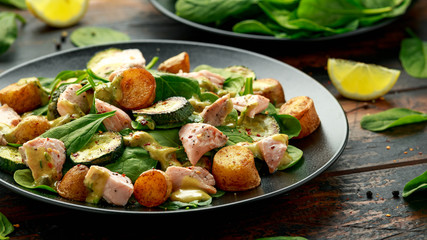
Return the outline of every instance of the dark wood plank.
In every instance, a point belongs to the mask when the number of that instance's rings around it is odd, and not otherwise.
[[[303,236],[309,239],[424,239],[427,233],[427,195],[418,194],[415,198],[406,199],[393,197],[392,190],[402,192],[404,184],[427,169],[427,163],[418,165],[337,176],[324,174],[299,188],[273,198],[213,212],[164,217],[148,216],[121,216],[103,215],[74,211],[15,196],[16,195],[0,188],[1,196],[9,195],[9,201],[14,207],[4,205],[5,199],[1,198],[0,210],[15,224],[20,224],[12,235],[12,240],[27,237],[43,237],[43,239],[126,239],[138,234],[148,239],[164,239],[172,234],[178,239],[252,239],[271,236]],[[372,199],[367,199],[366,191],[372,191],[373,195]]]

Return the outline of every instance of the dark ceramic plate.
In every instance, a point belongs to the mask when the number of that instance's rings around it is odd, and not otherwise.
[[[151,4],[156,8],[162,13],[170,18],[189,26],[202,30],[217,34],[233,37],[241,38],[245,39],[262,40],[284,41],[289,42],[303,42],[324,41],[338,39],[358,35],[376,30],[394,22],[398,17],[387,19],[382,21],[375,25],[366,27],[360,28],[354,31],[324,37],[301,39],[295,39],[277,38],[273,36],[251,34],[247,34],[232,32],[234,31],[214,27],[190,21],[186,19],[180,17],[175,14],[175,4],[176,0],[150,0]]]
[[[149,209],[138,206],[133,206],[125,208],[108,205],[93,205],[85,203],[70,201],[49,193],[26,189],[16,184],[11,175],[0,171],[0,184],[24,196],[61,206],[88,211],[104,213],[147,214],[170,214],[187,212],[211,210],[267,198],[286,192],[299,186],[314,178],[329,167],[340,155],[344,149],[348,136],[348,123],[344,112],[337,100],[319,83],[304,73],[290,66],[266,56],[243,50],[217,45],[191,42],[160,40],[146,40],[76,49],[69,50],[39,58],[15,67],[0,75],[0,89],[22,78],[35,76],[40,77],[55,77],[61,70],[73,70],[84,69],[87,61],[98,51],[113,47],[122,49],[139,48],[148,61],[157,55],[162,61],[183,51],[189,52],[192,68],[203,63],[217,67],[226,67],[232,65],[244,65],[254,70],[258,78],[274,78],[279,80],[283,85],[287,99],[305,94],[313,99],[321,121],[320,127],[308,137],[298,141],[291,139],[291,143],[304,151],[304,157],[298,164],[286,171],[279,171],[271,175],[262,176],[261,186],[250,191],[235,193],[227,193],[223,197],[213,200],[212,205],[206,207],[186,210],[166,211],[157,208]]]

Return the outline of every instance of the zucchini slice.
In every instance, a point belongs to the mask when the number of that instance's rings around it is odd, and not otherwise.
[[[163,125],[177,123],[185,121],[192,114],[194,110],[193,106],[183,97],[172,97],[158,102],[151,106],[151,107],[133,111],[134,114],[142,116],[151,118],[157,125]]]
[[[21,169],[27,168],[25,164],[23,163],[21,155],[18,150],[17,148],[9,146],[0,146],[0,169],[6,172],[11,173],[15,172],[16,170]]]
[[[254,141],[256,141],[260,140],[265,137],[280,133],[280,127],[274,117],[266,115],[261,114],[257,114],[254,118],[245,117],[241,125],[237,125],[237,129],[242,132],[246,132]]]
[[[123,138],[120,133],[116,132],[105,132],[101,133],[96,133],[85,147],[75,153],[70,154],[70,158],[74,164],[95,165],[104,165],[113,161],[121,156],[124,150],[124,143]]]
[[[62,92],[64,92],[66,89],[68,84],[64,84],[62,85],[61,85],[54,91],[52,95],[51,100],[48,105],[47,118],[49,120],[53,120],[59,117],[61,117],[58,111],[57,110],[57,104],[60,96]]]

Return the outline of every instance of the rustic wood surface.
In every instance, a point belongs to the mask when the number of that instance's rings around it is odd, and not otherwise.
[[[404,28],[410,28],[425,41],[427,40],[427,0],[416,1],[407,14],[394,23],[376,31],[344,39],[324,42],[299,44],[246,40],[215,35],[180,24],[162,15],[146,0],[91,0],[86,16],[78,25],[65,29],[57,29],[48,27],[27,12],[0,6],[1,11],[16,11],[27,19],[27,25],[20,27],[18,39],[6,54],[0,55],[0,72],[27,61],[56,51],[56,45],[63,31],[71,32],[80,26],[105,26],[127,33],[133,39],[167,39],[186,40],[215,43],[243,48],[273,57],[302,70],[323,84],[339,101],[347,115],[350,129],[348,144],[338,161],[322,174],[304,185],[285,194],[260,201],[222,210],[168,217],[114,216],[76,211],[29,199],[0,186],[0,211],[7,216],[12,223],[19,225],[11,235],[11,239],[129,239],[136,236],[141,239],[165,239],[172,235],[176,239],[252,239],[275,236],[301,236],[310,239],[427,239],[427,197],[425,192],[406,199],[400,196],[406,182],[427,170],[427,123],[422,123],[397,128],[380,133],[373,133],[362,129],[359,122],[362,116],[395,107],[404,107],[427,112],[427,80],[413,78],[403,71],[398,56],[401,42],[407,35]],[[393,89],[384,98],[371,102],[358,102],[342,98],[331,84],[325,68],[328,57],[352,59],[402,70],[402,74]],[[61,45],[61,50],[75,48],[68,40]],[[392,191],[400,191],[399,197],[393,197]],[[366,191],[372,191],[373,197],[367,198]]]

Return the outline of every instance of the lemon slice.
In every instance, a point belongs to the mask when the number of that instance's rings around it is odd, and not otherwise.
[[[33,15],[41,20],[50,26],[55,27],[61,28],[71,26],[77,23],[85,15],[88,5],[89,0],[26,0],[26,4],[28,9]]]
[[[362,101],[372,100],[380,97],[386,94],[395,84],[400,74],[399,70],[390,69],[376,65],[341,59],[330,58],[328,61],[327,68],[329,76],[333,84],[340,94],[347,98]]]

